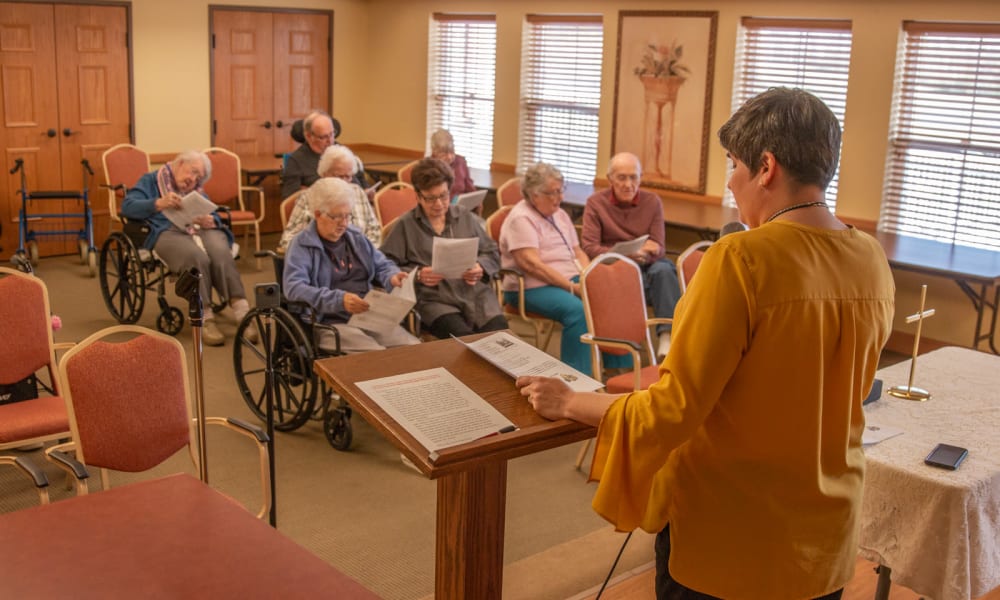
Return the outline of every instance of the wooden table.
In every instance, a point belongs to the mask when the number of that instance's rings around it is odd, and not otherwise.
[[[241,169],[242,174],[248,185],[253,186],[259,186],[265,178],[274,175],[280,175],[282,170],[282,157],[271,154],[265,154],[261,155],[246,155],[240,157]]]
[[[972,348],[976,348],[986,339],[993,354],[1000,354],[995,339],[1000,301],[1000,252],[946,243],[893,233],[877,232],[875,235],[885,251],[892,268],[952,279],[972,302],[977,314]],[[985,315],[988,308],[991,315]]]
[[[963,600],[980,597],[1000,585],[1000,435],[1000,409],[996,388],[1000,359],[992,354],[950,346],[918,357],[914,384],[930,391],[933,397],[925,403],[899,399],[884,393],[880,400],[865,407],[866,425],[902,429],[903,433],[866,448],[866,472],[861,513],[860,556],[891,568],[891,579],[935,600]],[[968,448],[968,458],[953,472],[925,465],[923,459],[938,442]],[[891,386],[908,384],[909,360],[877,372],[886,390]],[[890,573],[883,569],[879,579],[887,579]],[[888,597],[887,581],[880,588]]]
[[[246,511],[243,507],[187,474],[180,474],[0,515],[0,542],[8,550],[0,565],[0,588],[5,598],[267,598],[308,597],[369,599],[377,596]]]
[[[436,600],[455,599],[500,600],[502,587],[507,460],[592,437],[595,432],[593,428],[569,420],[549,421],[541,418],[517,392],[513,379],[454,340],[440,340],[417,345],[319,360],[315,364],[317,372],[364,418],[405,454],[427,478],[437,480],[437,507],[435,596]],[[357,387],[357,382],[427,369],[443,366],[520,428],[515,432],[486,438],[440,451],[435,461],[429,460],[428,451]]]

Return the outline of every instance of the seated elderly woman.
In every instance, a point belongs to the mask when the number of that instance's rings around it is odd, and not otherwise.
[[[353,184],[359,168],[357,158],[347,146],[335,145],[327,148],[323,151],[318,164],[317,172],[320,178],[337,178]],[[352,189],[355,196],[352,212],[353,222],[376,247],[382,243],[381,226],[372,206],[364,191],[355,184]],[[284,253],[291,239],[313,220],[313,211],[310,206],[310,189],[306,188],[299,194],[284,230],[277,249],[278,253]]]
[[[431,157],[441,160],[451,168],[455,179],[450,190],[453,197],[465,193],[476,191],[476,188],[471,178],[469,168],[464,157],[455,153],[454,140],[449,131],[444,129],[439,129],[433,133],[430,140],[431,150]]]
[[[449,205],[454,175],[446,163],[434,158],[424,158],[412,169],[411,179],[418,196],[418,206],[400,216],[386,237],[382,251],[403,268],[416,274],[417,311],[428,330],[438,338],[505,329],[508,325],[490,282],[499,270],[499,257],[496,244],[488,237],[473,215],[462,207]],[[474,238],[478,240],[477,262],[459,277],[448,279],[431,269],[434,240],[438,238]]]
[[[228,299],[238,323],[250,311],[245,292],[231,250],[233,239],[230,230],[220,228],[221,222],[217,214],[200,215],[183,229],[170,221],[162,211],[181,207],[182,196],[194,191],[205,194],[201,186],[211,177],[211,164],[205,153],[188,150],[155,171],[143,175],[127,193],[122,204],[122,214],[129,219],[146,220],[151,228],[145,242],[145,247],[156,252],[172,272],[179,273],[195,268],[201,273],[200,292],[205,307],[202,339],[206,345],[223,345],[225,338],[217,326],[210,303],[212,288],[216,290],[223,300]],[[248,339],[255,341],[256,330],[249,330]]]
[[[352,315],[368,311],[369,305],[364,298],[375,284],[387,290],[400,286],[407,275],[374,246],[357,228],[351,225],[353,204],[357,197],[355,186],[337,178],[322,178],[309,189],[314,219],[306,228],[293,238],[286,252],[283,277],[284,293],[289,300],[305,302],[323,315],[323,321],[332,324],[340,334],[340,351],[351,353],[419,343],[419,340],[398,326],[384,333],[363,330],[347,324]],[[333,332],[321,330],[319,344],[322,349],[333,352],[337,349]]]
[[[560,206],[564,190],[564,178],[559,170],[547,163],[537,163],[525,172],[522,182],[523,199],[514,205],[502,226],[499,237],[502,266],[519,270],[525,274],[525,301],[527,310],[557,321],[562,325],[560,358],[564,362],[587,375],[592,374],[590,348],[580,341],[580,336],[588,331],[580,293],[579,274],[589,263],[589,258],[580,246],[576,230],[570,217]],[[503,282],[504,298],[509,305],[518,303],[518,281],[508,275]],[[626,366],[631,358],[608,355],[604,366],[615,368]]]

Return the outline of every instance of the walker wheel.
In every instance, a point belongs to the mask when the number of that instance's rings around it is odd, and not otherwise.
[[[89,248],[86,240],[78,239],[78,249],[81,261],[81,264],[87,265],[88,261]]]
[[[172,336],[178,334],[182,329],[184,322],[184,317],[182,311],[175,307],[170,307],[158,315],[156,325],[158,330],[164,333]]]
[[[87,262],[89,273],[91,277],[95,276],[97,272],[97,254],[96,250],[89,250],[87,257]]]
[[[39,260],[39,251],[38,244],[35,240],[31,240],[26,243],[31,263],[37,267]]]
[[[336,409],[329,412],[324,421],[324,433],[327,439],[333,448],[342,451],[348,450],[353,439],[353,428],[348,413],[340,409]]]

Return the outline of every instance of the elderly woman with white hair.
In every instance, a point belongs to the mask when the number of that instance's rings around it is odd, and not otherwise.
[[[320,157],[317,172],[321,178],[337,178],[349,183],[354,183],[359,167],[359,162],[353,152],[347,146],[335,145],[327,148]],[[353,185],[354,200],[352,212],[353,222],[376,247],[382,243],[381,225],[365,192],[357,184]],[[305,189],[298,196],[284,230],[277,249],[278,253],[284,253],[291,239],[312,221],[313,211],[310,206],[310,189]]]
[[[206,345],[222,345],[225,338],[216,324],[210,302],[212,289],[229,302],[239,323],[250,309],[231,249],[233,237],[229,230],[221,228],[221,220],[216,213],[197,216],[183,229],[174,223],[163,213],[164,209],[180,208],[183,196],[195,190],[204,195],[203,184],[211,177],[211,162],[204,153],[195,150],[182,153],[159,169],[143,175],[127,193],[122,204],[122,213],[126,218],[146,221],[151,229],[144,244],[147,249],[154,250],[173,273],[180,273],[195,268],[201,273],[200,292],[205,307],[202,339]],[[251,339],[256,332],[251,330],[248,335]]]
[[[401,286],[406,275],[351,223],[356,199],[355,186],[337,178],[322,178],[309,188],[314,221],[293,238],[286,252],[283,279],[284,293],[289,300],[305,302],[322,315],[323,322],[332,324],[340,335],[340,351],[352,353],[420,343],[418,339],[399,326],[385,333],[364,330],[347,324],[351,316],[369,310],[365,297],[375,284],[387,290]],[[337,350],[333,332],[321,330],[319,344],[325,351]]]

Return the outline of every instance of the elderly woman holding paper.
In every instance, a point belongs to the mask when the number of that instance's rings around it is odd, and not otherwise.
[[[454,178],[451,168],[438,158],[424,158],[411,170],[411,179],[418,196],[418,206],[399,217],[387,235],[382,247],[383,252],[403,268],[415,273],[417,302],[416,309],[425,327],[438,338],[506,329],[508,325],[490,282],[499,270],[499,257],[497,247],[477,222],[475,216],[463,207],[450,205],[451,189]],[[449,264],[446,271],[444,266],[446,257]]]
[[[193,203],[203,202],[208,206],[202,186],[211,177],[211,163],[205,153],[188,150],[155,171],[143,175],[125,195],[121,213],[128,219],[145,220],[151,228],[144,245],[147,249],[154,250],[172,272],[179,273],[195,268],[201,273],[200,292],[205,307],[202,339],[206,345],[222,345],[225,339],[216,323],[210,301],[212,288],[231,305],[236,322],[240,322],[250,309],[231,249],[233,238],[230,231],[221,227],[221,221],[215,212],[195,215],[188,223],[178,220],[182,207],[190,208]],[[247,332],[251,339],[256,332]]]
[[[322,321],[333,325],[340,337],[339,351],[351,353],[419,343],[417,339],[397,324],[379,331],[369,330],[350,324],[351,316],[369,311],[370,304],[365,298],[376,284],[388,291],[402,286],[407,275],[372,244],[352,222],[353,203],[356,199],[355,186],[340,179],[323,177],[309,188],[310,202],[315,219],[293,239],[286,252],[283,278],[284,292],[288,300],[306,302],[322,315]],[[335,333],[321,328],[319,340],[320,347],[330,352],[338,350]]]

